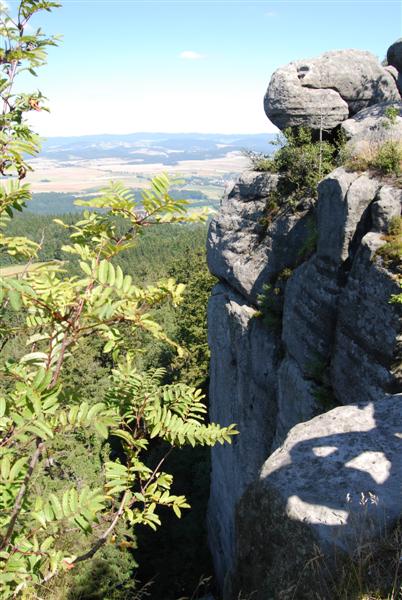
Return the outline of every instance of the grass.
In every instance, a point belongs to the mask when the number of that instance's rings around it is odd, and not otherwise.
[[[334,585],[333,592],[334,599],[345,600],[400,600],[402,596],[402,528],[400,522],[389,535],[384,537],[374,547],[369,544],[364,545],[358,549],[354,556],[345,563],[338,580]]]
[[[398,186],[402,186],[402,142],[389,140],[382,143],[378,143],[368,142],[360,147],[359,152],[351,155],[345,159],[345,168],[352,171],[372,171],[379,176],[384,176],[393,177]]]

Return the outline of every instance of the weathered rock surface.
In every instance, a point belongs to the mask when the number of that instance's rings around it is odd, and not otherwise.
[[[335,335],[335,327],[338,316],[338,299],[345,275],[344,269],[348,268],[364,234],[370,227],[373,219],[371,206],[376,206],[376,224],[383,232],[387,227],[391,215],[400,214],[400,202],[402,197],[399,191],[389,186],[382,191],[380,182],[367,176],[354,173],[347,173],[343,168],[339,168],[322,181],[319,187],[319,197],[317,207],[318,242],[316,255],[297,269],[289,281],[285,293],[282,337],[286,350],[297,362],[304,375],[308,376],[317,362],[327,363],[331,357]],[[378,192],[380,198],[373,204]]]
[[[215,447],[212,456],[212,477],[208,517],[208,526],[210,545],[213,549],[216,573],[221,582],[232,563],[234,548],[234,513],[236,504],[247,486],[255,477],[270,451],[276,427],[276,408],[275,395],[276,391],[277,341],[268,335],[261,321],[255,317],[255,310],[248,306],[244,299],[225,285],[215,286],[209,305],[208,314],[211,357],[210,420],[224,424],[237,423],[241,434],[236,437],[231,446]]]
[[[316,368],[317,363],[328,363],[332,349],[337,312],[338,297],[340,289],[338,281],[338,265],[316,255],[299,267],[290,279],[286,288],[284,305],[282,338],[287,354],[296,360],[299,368],[305,376],[309,376]]]
[[[402,38],[400,38],[390,46],[387,52],[387,61],[388,65],[395,67],[400,73],[402,70]]]
[[[378,233],[387,233],[388,227],[392,219],[401,215],[402,197],[402,190],[388,185],[382,185],[371,208],[372,230]]]
[[[271,193],[277,186],[277,176],[267,173],[250,172],[243,175],[222,201],[219,215],[212,221],[209,231],[207,247],[207,255],[208,265],[212,273],[229,284],[255,305],[264,284],[268,282],[284,269],[297,263],[300,258],[300,251],[309,235],[309,226],[308,209],[297,216],[286,210],[267,225],[265,221],[267,216],[266,206]]]
[[[393,102],[374,105],[359,112],[351,118],[343,122],[341,127],[348,141],[347,146],[352,154],[362,154],[369,155],[374,152],[384,143],[388,141],[402,141],[402,102]],[[394,108],[399,111],[399,116],[396,116],[395,123],[391,123],[390,119],[387,116],[387,109]]]
[[[289,430],[295,425],[301,422],[307,421],[321,412],[320,407],[315,395],[316,384],[310,379],[303,376],[303,374],[296,361],[288,356],[281,364],[278,370],[278,389],[277,394],[278,412],[275,438],[273,444],[272,449],[278,448],[283,443]]]
[[[400,293],[400,287],[393,273],[384,268],[381,259],[376,257],[375,252],[384,242],[380,234],[372,232],[364,236],[346,284],[340,296],[335,336],[335,344],[332,360],[332,383],[337,399],[343,403],[375,401],[386,392],[393,393],[402,389],[398,389],[392,373],[392,365],[398,350],[398,338],[402,330],[402,313],[395,304],[390,304],[391,295]]]
[[[280,68],[273,74],[264,99],[264,108],[269,119],[280,129],[296,126],[304,126],[316,130],[322,129],[329,131],[362,109],[377,103],[397,101],[401,98],[393,75],[381,65],[373,54],[358,50],[340,50],[325,53],[316,58],[293,62],[286,66]]]
[[[314,592],[319,591],[321,598],[332,598],[325,590],[325,565],[330,568],[335,555],[346,552],[351,556],[357,548],[384,535],[401,515],[400,494],[402,482],[402,396],[398,395],[361,406],[351,405],[337,408],[293,428],[281,448],[272,454],[263,466],[259,480],[250,487],[238,506],[237,535],[237,558],[229,596],[235,598],[240,589],[244,598],[252,593],[255,599],[279,598],[279,590],[283,593],[280,598],[314,598]],[[317,568],[317,547],[323,556],[322,580],[308,567],[314,557]]]
[[[352,255],[364,232],[370,226],[367,222],[370,212],[368,208],[374,199],[380,187],[379,181],[365,174],[347,173],[342,167],[334,171],[319,184],[319,197],[317,206],[318,240],[317,254],[322,258],[328,259],[335,264],[339,265]]]
[[[232,447],[212,449],[212,485],[209,512],[210,543],[219,580],[222,584],[233,563],[235,508],[246,488],[256,477],[263,460],[280,445],[295,425],[328,410],[328,404],[368,403],[402,391],[402,339],[400,306],[389,302],[392,295],[400,292],[394,271],[387,269],[375,251],[382,245],[391,219],[401,214],[402,191],[379,179],[338,168],[321,182],[316,210],[317,234],[317,249],[315,254],[295,268],[285,284],[282,324],[282,332],[269,329],[255,315],[254,305],[256,292],[285,266],[301,263],[296,234],[314,214],[310,211],[275,217],[282,220],[282,239],[269,244],[264,236],[280,235],[273,223],[257,237],[255,227],[266,201],[265,175],[248,174],[224,201],[221,214],[211,225],[209,239],[209,256],[215,272],[226,283],[217,287],[211,299],[209,311],[210,342],[212,353],[210,398],[212,419],[224,423],[237,422],[241,434]],[[268,500],[259,498],[261,512],[273,502],[270,494]],[[292,240],[290,247],[291,261],[286,254],[286,240]],[[309,538],[308,526],[304,524],[301,532]],[[256,178],[260,192],[254,191]]]

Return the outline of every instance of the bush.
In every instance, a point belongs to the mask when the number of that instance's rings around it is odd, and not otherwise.
[[[402,142],[389,140],[380,144],[367,144],[364,148],[360,150],[358,154],[350,155],[345,159],[345,167],[350,170],[357,171],[374,170],[378,176],[392,176],[399,177],[402,173]]]
[[[402,171],[402,143],[391,141],[387,141],[380,147],[376,156],[372,163],[372,167],[386,174],[399,176]]]
[[[345,156],[343,161],[347,169],[357,171],[372,170],[376,171],[378,175],[392,176],[399,177],[402,173],[402,145],[401,141],[393,139],[384,139],[384,137],[389,137],[392,127],[396,125],[399,109],[393,106],[389,106],[385,111],[385,117],[380,121],[379,134],[378,139],[367,140],[366,145],[361,145],[359,151]]]
[[[277,151],[271,156],[250,152],[245,153],[249,159],[253,170],[276,173],[280,176],[277,190],[270,195],[267,205],[267,215],[263,221],[269,223],[280,207],[284,205],[293,210],[299,208],[300,204],[308,200],[315,200],[317,196],[317,188],[319,181],[336,167],[343,142],[340,138],[333,143],[326,141],[314,141],[312,131],[306,128],[301,127],[293,129],[288,128],[277,139],[275,143],[278,147]]]
[[[277,172],[283,176],[282,180],[286,191],[297,201],[301,201],[306,198],[317,198],[317,186],[320,180],[334,169],[336,165],[336,157],[338,146],[327,141],[314,141],[312,131],[301,127],[295,130],[289,129],[284,130],[284,136],[280,142],[281,146],[274,156],[274,161]]]

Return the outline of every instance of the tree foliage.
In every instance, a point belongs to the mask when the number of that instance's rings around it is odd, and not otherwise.
[[[246,153],[254,170],[271,172],[279,174],[278,188],[270,197],[268,208],[275,213],[281,205],[285,204],[295,210],[307,200],[317,200],[317,186],[320,180],[332,171],[337,165],[339,161],[339,155],[343,145],[342,137],[332,141],[315,140],[311,130],[303,127],[285,129],[275,142],[278,148],[272,156],[268,156],[248,151]]]
[[[154,317],[156,308],[166,303],[176,306],[183,300],[184,286],[170,277],[142,287],[118,263],[118,256],[134,247],[147,227],[206,219],[206,214],[186,214],[187,201],[171,198],[168,178],[164,174],[154,178],[139,202],[125,186],[113,182],[94,199],[79,202],[85,209],[79,221],[56,220],[70,238],[61,250],[77,267],[73,275],[62,261],[36,262],[41,243],[6,234],[6,227],[14,212],[22,210],[30,196],[29,187],[22,182],[30,167],[25,158],[38,152],[38,141],[24,118],[26,111],[42,109],[42,94],[13,94],[14,78],[25,69],[32,73],[46,61],[46,48],[56,42],[39,31],[26,35],[27,26],[34,13],[58,7],[54,1],[22,0],[15,19],[4,12],[0,31],[5,45],[0,57],[2,76],[0,87],[3,109],[0,125],[0,171],[3,176],[0,195],[1,252],[23,260],[22,266],[3,270],[0,280],[0,327],[2,348],[17,338],[26,340],[26,350],[17,358],[2,353],[0,368],[2,378],[0,409],[0,595],[4,599],[38,590],[62,572],[67,573],[80,563],[92,558],[126,523],[125,536],[139,524],[155,529],[161,524],[158,507],[170,508],[178,516],[189,506],[184,496],[172,493],[173,476],[162,468],[172,448],[229,442],[236,432],[233,425],[225,427],[204,422],[205,408],[202,391],[181,382],[163,385],[164,370],[156,368],[143,373],[137,369],[135,351],[128,346],[124,330],[143,333],[174,348],[180,357],[186,352],[171,339]],[[66,471],[59,486],[43,485],[57,466],[51,454],[56,444],[69,448],[69,440],[80,435],[99,442],[107,452],[95,485],[73,479]],[[103,398],[95,402],[86,396],[79,378],[66,386],[62,378],[84,347],[87,339],[97,339],[100,353],[113,367],[110,376],[105,376]],[[164,441],[169,449],[154,468],[147,465],[146,456],[153,438]],[[107,442],[119,445],[118,458],[107,451]],[[14,312],[16,319],[7,319]]]

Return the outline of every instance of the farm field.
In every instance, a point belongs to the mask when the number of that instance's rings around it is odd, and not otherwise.
[[[188,198],[195,207],[206,206],[217,208],[227,186],[234,182],[241,172],[249,168],[249,162],[242,152],[244,148],[259,152],[269,152],[272,147],[269,134],[234,136],[206,134],[130,134],[126,136],[86,136],[75,138],[50,138],[44,142],[41,154],[30,161],[33,171],[26,176],[34,195],[29,207],[29,211],[46,214],[75,211],[74,198],[95,194],[110,181],[120,181],[133,190],[139,192],[148,185],[149,180],[158,173],[165,172],[174,180],[178,179],[181,183],[171,183],[176,196]]]
[[[231,153],[223,158],[181,161],[174,165],[165,165],[161,163],[133,164],[129,160],[109,158],[104,159],[60,161],[40,158],[31,161],[34,172],[29,174],[27,180],[31,185],[34,193],[45,192],[70,192],[79,193],[96,190],[105,185],[112,179],[122,181],[129,187],[142,188],[146,186],[149,179],[154,175],[161,172],[166,172],[173,177],[184,178],[188,180],[194,177],[201,178],[213,178],[216,184],[215,189],[224,185],[229,176],[240,172],[247,168],[248,160],[239,153]]]

